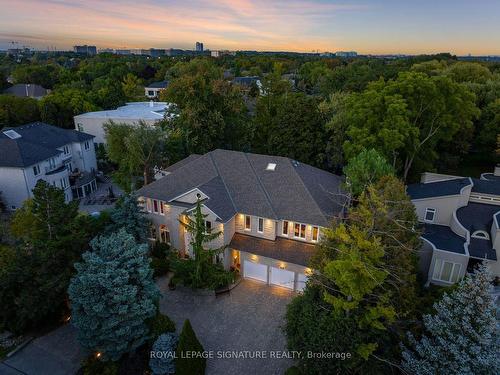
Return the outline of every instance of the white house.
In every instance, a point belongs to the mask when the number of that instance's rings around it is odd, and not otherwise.
[[[487,263],[494,277],[500,277],[500,224],[500,168],[496,167],[495,173],[484,173],[480,179],[474,178],[431,173],[423,173],[420,183],[409,185],[407,191],[416,209],[417,216],[422,224],[423,232],[422,238],[424,243],[420,259],[420,266],[422,271],[427,274],[428,283],[447,285],[457,282],[464,276],[467,271],[471,271],[478,263]]]
[[[158,82],[155,82],[151,83],[145,87],[145,96],[149,99],[156,99],[158,98],[161,91],[166,89],[168,86],[168,81],[162,81]]]
[[[98,144],[102,144],[106,143],[105,138],[104,124],[112,121],[116,123],[137,124],[140,120],[148,124],[153,125],[164,118],[166,110],[172,105],[164,102],[136,102],[128,103],[124,106],[118,108],[114,110],[109,110],[90,112],[74,116],[75,129],[90,134],[95,137],[94,142]]]
[[[192,255],[190,236],[178,221],[184,221],[195,207],[198,199],[202,200],[202,211],[206,216],[206,231],[220,231],[221,235],[206,246],[216,247],[227,245],[226,250],[215,259],[227,268],[238,269],[243,277],[298,291],[304,288],[306,279],[312,271],[308,266],[316,245],[321,238],[323,230],[334,217],[343,217],[347,194],[343,193],[341,177],[285,157],[253,154],[226,150],[215,150],[203,155],[193,155],[167,168],[166,176],[140,189],[138,193],[152,223],[150,240],[168,243],[183,254]]]
[[[38,181],[42,179],[51,184],[64,190],[66,201],[85,196],[93,192],[97,189],[95,174],[97,167],[92,135],[72,130],[63,129],[40,122],[36,122],[14,128],[6,128],[0,131],[0,190],[2,194],[2,198],[8,209],[14,210],[20,207],[26,199],[32,197],[32,190]]]

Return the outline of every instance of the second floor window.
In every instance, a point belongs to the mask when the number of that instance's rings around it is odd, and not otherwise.
[[[294,235],[296,238],[300,238],[305,239],[306,237],[306,233],[305,235],[306,230],[306,226],[305,224],[295,223],[294,226]]]
[[[282,232],[283,235],[288,235],[288,230],[289,222],[287,221],[283,221],[283,225]]]
[[[447,261],[444,261],[440,259],[436,259],[433,274],[433,279],[453,283],[458,281],[461,269],[461,264]]]
[[[153,200],[153,211],[156,213],[158,213],[159,209],[158,205],[158,201],[157,200]]]
[[[51,169],[55,168],[56,162],[54,158],[50,158],[49,161],[49,165],[50,169]]]
[[[424,220],[428,222],[434,222],[435,217],[436,209],[432,208],[426,208],[426,210]]]
[[[67,145],[63,147],[63,152],[66,156],[67,155],[70,153],[69,146],[68,147]]]
[[[160,214],[163,215],[164,215],[164,206],[163,202],[160,201]]]
[[[263,218],[259,218],[258,221],[258,231],[259,233],[263,233]]]
[[[37,163],[37,165],[33,166],[33,172],[35,176],[38,176],[40,173],[40,167]]]
[[[89,141],[85,141],[84,145],[84,149],[86,150],[90,150],[90,146]]]
[[[252,230],[251,229],[251,217],[249,215],[245,215],[245,222],[244,229],[248,231]]]

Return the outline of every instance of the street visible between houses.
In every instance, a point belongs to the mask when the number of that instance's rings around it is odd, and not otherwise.
[[[292,364],[292,360],[285,358],[269,358],[273,356],[278,356],[286,350],[286,341],[282,331],[286,306],[293,297],[294,293],[280,287],[271,287],[261,283],[248,280],[244,280],[228,294],[217,297],[196,295],[181,291],[169,291],[167,285],[167,278],[158,281],[163,295],[160,305],[161,312],[168,315],[176,324],[177,332],[181,330],[184,320],[189,319],[198,338],[207,352],[212,352],[214,357],[207,360],[207,375],[241,374],[246,375],[282,375]],[[217,358],[221,355],[238,356],[249,356],[260,355],[254,353],[261,353],[267,359],[239,358]]]

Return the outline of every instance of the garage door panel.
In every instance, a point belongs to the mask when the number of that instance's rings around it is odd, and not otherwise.
[[[294,290],[294,276],[295,276],[294,272],[286,270],[273,267],[271,267],[271,277],[270,282],[271,284],[281,286],[290,289]]]
[[[304,275],[306,274],[298,273],[297,283],[297,287],[296,289],[297,291],[301,291],[305,288],[307,280],[308,280],[308,276]]]
[[[260,281],[267,282],[267,266],[262,264],[260,264],[245,260],[244,263],[244,277],[247,278],[255,279]]]

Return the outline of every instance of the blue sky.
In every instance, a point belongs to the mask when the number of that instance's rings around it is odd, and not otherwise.
[[[457,54],[500,54],[500,0],[344,0],[134,0],[0,0],[0,48],[10,47],[12,40],[22,45],[45,49],[49,46],[68,48],[75,44],[94,44],[100,47],[120,47],[193,48],[195,41],[204,41],[205,48],[234,50],[243,49],[307,51],[324,51],[355,50],[361,53],[432,53],[445,51]]]

